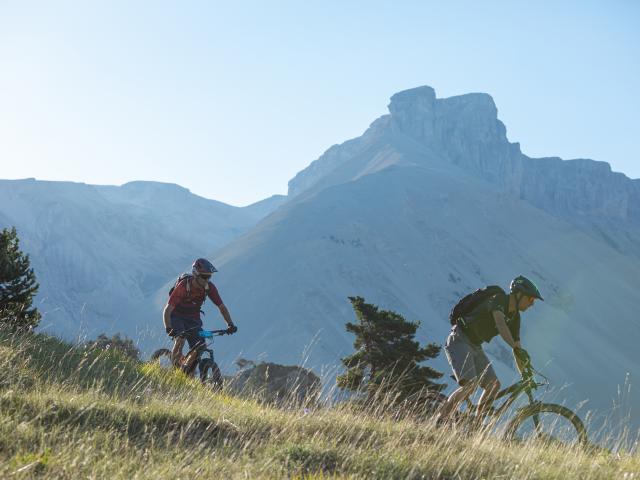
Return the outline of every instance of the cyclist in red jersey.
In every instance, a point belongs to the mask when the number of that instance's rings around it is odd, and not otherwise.
[[[163,319],[165,328],[168,335],[174,338],[175,342],[172,352],[172,362],[177,364],[182,354],[185,338],[191,348],[203,342],[199,335],[202,328],[202,322],[200,315],[202,306],[207,296],[218,307],[228,327],[228,333],[235,333],[237,329],[232,320],[229,312],[222,300],[216,287],[210,280],[213,274],[218,271],[207,259],[199,258],[194,261],[192,268],[192,275],[181,279],[176,285],[172,291],[163,312]]]

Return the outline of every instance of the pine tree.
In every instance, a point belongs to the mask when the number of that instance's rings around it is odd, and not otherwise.
[[[346,330],[356,335],[354,346],[357,352],[341,360],[347,371],[337,377],[337,383],[340,388],[355,391],[366,390],[369,399],[390,393],[397,400],[402,400],[412,395],[428,392],[440,392],[446,385],[435,383],[435,380],[442,377],[442,373],[427,366],[418,365],[425,360],[436,358],[440,352],[441,347],[433,342],[422,348],[414,337],[420,322],[408,322],[400,315],[392,311],[379,310],[377,306],[366,303],[362,297],[349,297],[357,318],[357,323],[346,323]]]
[[[34,271],[30,267],[29,256],[22,253],[19,247],[19,240],[15,227],[10,229],[6,228],[0,231],[0,323],[6,325],[15,330],[27,331],[37,326],[41,317],[36,308],[32,307],[33,298],[39,288]]]

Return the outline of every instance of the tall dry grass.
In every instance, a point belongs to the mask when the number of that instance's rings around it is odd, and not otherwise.
[[[304,478],[418,478],[441,479],[476,478],[561,479],[640,478],[640,455],[532,442],[506,444],[493,430],[470,430],[463,427],[441,428],[417,415],[398,415],[383,407],[383,402],[363,406],[350,403],[309,408],[295,404],[274,407],[257,400],[215,393],[178,373],[167,372],[154,365],[133,363],[115,352],[88,351],[44,335],[17,336],[0,332],[0,478]]]

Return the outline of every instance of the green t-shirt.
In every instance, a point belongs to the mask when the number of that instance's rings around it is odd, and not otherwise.
[[[464,317],[465,325],[462,329],[472,343],[479,345],[484,342],[488,342],[499,334],[493,315],[493,311],[500,311],[506,316],[506,323],[515,342],[520,340],[520,315],[518,311],[508,314],[508,300],[509,298],[507,294],[498,293],[479,304],[477,307]]]

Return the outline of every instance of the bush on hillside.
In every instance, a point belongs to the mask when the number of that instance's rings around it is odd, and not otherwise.
[[[106,336],[106,334],[102,333],[94,340],[86,342],[87,349],[95,349],[103,351],[118,351],[127,357],[135,361],[140,361],[140,352],[132,340],[117,333],[110,338]]]

